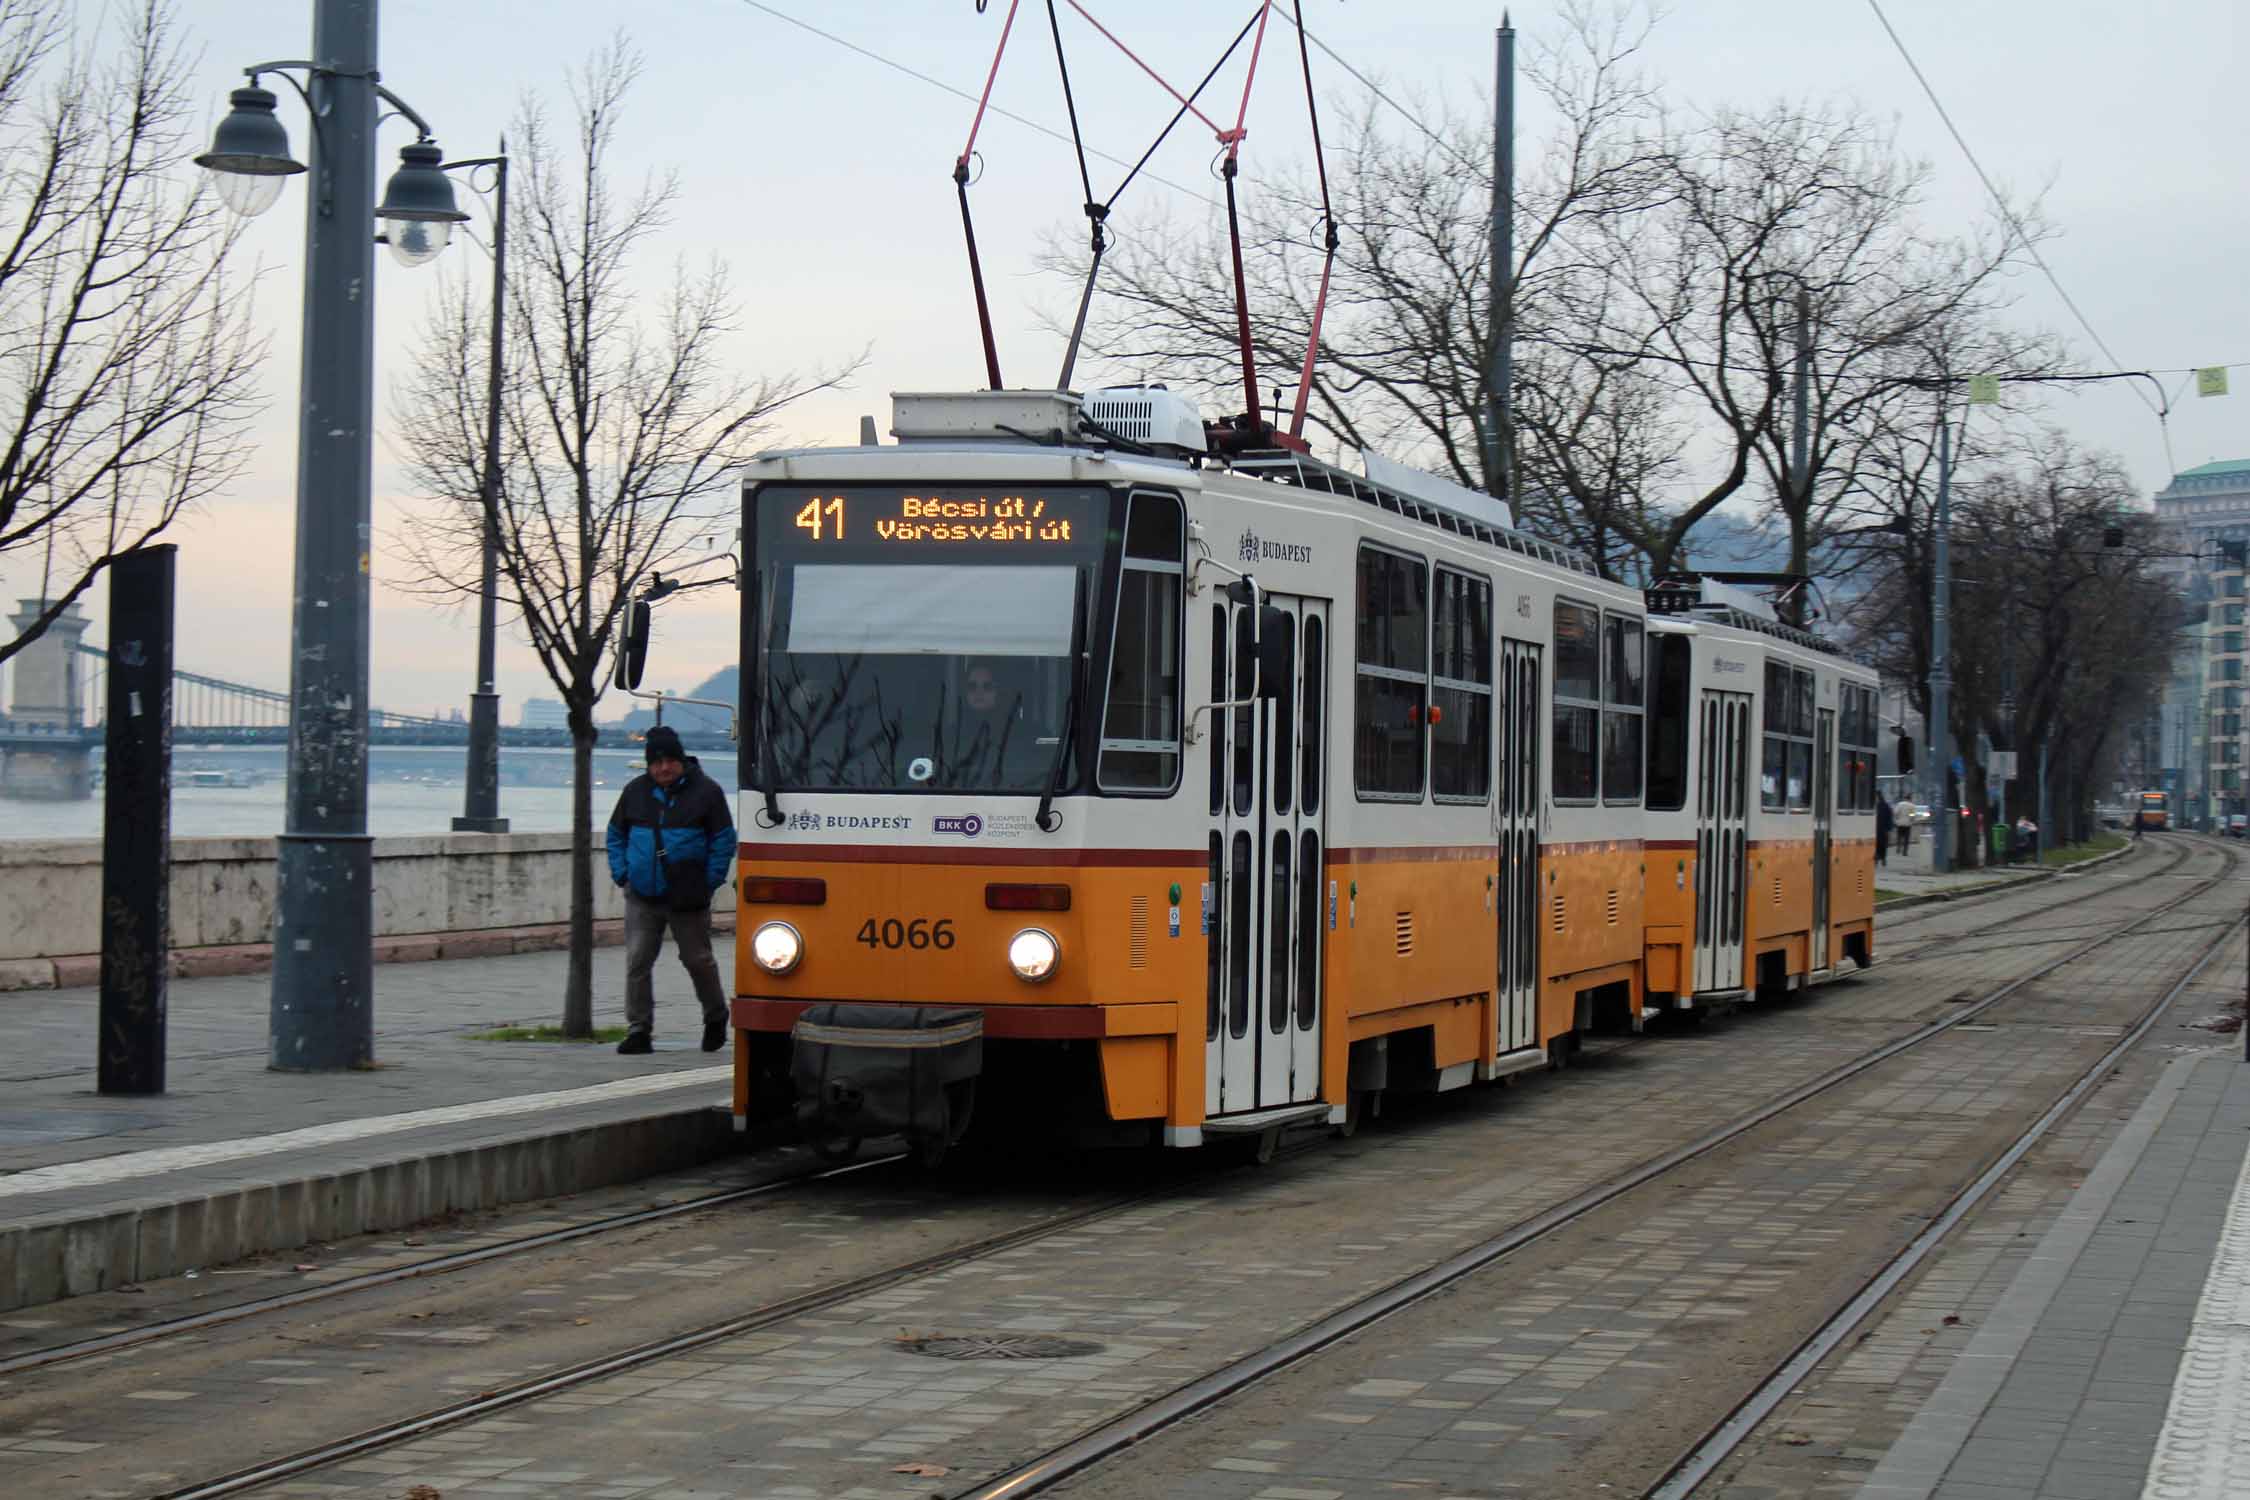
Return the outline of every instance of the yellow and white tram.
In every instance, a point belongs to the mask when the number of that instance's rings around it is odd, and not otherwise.
[[[1490,499],[1372,458],[1362,477],[1283,448],[1214,455],[1193,408],[1166,391],[988,392],[896,397],[895,443],[767,455],[745,479],[741,852],[734,1107],[739,1120],[791,1104],[820,1138],[904,1130],[940,1147],[975,1113],[1017,1114],[1050,1135],[1183,1145],[1332,1121],[1386,1089],[1446,1089],[1544,1064],[1591,1026],[1638,1024],[1646,1011],[1783,991],[1872,960],[1874,675],[1816,640],[1692,580],[1643,593],[1599,578],[1581,558],[1514,531]]]

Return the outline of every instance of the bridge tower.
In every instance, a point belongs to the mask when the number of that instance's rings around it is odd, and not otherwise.
[[[0,763],[0,796],[31,800],[77,800],[92,796],[92,754],[86,735],[84,660],[79,645],[91,622],[74,602],[50,624],[44,634],[10,660],[12,678],[4,758]],[[10,620],[19,634],[35,624],[47,607],[43,599],[24,599]]]

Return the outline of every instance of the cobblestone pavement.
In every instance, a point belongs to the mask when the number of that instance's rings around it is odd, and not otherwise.
[[[1004,1465],[1253,1348],[1370,1289],[1488,1235],[1941,1011],[1952,986],[1987,987],[2037,960],[1996,950],[1963,956],[1936,987],[1908,967],[1676,1035],[1613,1046],[1567,1076],[1434,1099],[1351,1141],[1195,1186],[1097,1224],[279,1487],[275,1493],[397,1497],[422,1484],[445,1495],[919,1496]],[[1093,1493],[1257,1495],[1399,1493],[1502,1493],[1525,1476],[1598,1473],[1602,1434],[1642,1432],[1645,1461],[1784,1333],[1772,1310],[1824,1291],[1908,1224],[2001,1128],[1994,1118],[2099,1045],[2102,1022],[2041,1020],[1934,1043],[1743,1149],[1712,1154],[1651,1209],[1622,1207],[1381,1328],[1085,1483]],[[811,1285],[1021,1210],[921,1191],[844,1212],[774,1208],[634,1256],[560,1257],[523,1286],[468,1280],[262,1335],[283,1347],[246,1357],[214,1345],[198,1364],[158,1353],[74,1373],[67,1389],[0,1389],[0,1487],[22,1494],[134,1493],[203,1472],[568,1362],[573,1342],[613,1350],[623,1316],[745,1309],[777,1285]],[[948,1364],[906,1352],[902,1334],[1066,1335],[1102,1346],[1073,1359]],[[2191,940],[2163,933],[2111,945],[2087,989],[2145,987]],[[2123,880],[2100,898],[2104,910],[2142,910],[2171,893]]]

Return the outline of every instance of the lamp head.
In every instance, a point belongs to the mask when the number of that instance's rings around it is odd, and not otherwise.
[[[387,223],[386,238],[394,257],[405,265],[418,265],[435,258],[448,244],[453,225],[470,217],[457,207],[451,180],[440,168],[444,153],[434,142],[423,140],[401,147],[401,162],[388,183],[376,216]]]
[[[305,165],[291,157],[286,129],[275,114],[276,94],[253,83],[230,92],[230,110],[216,128],[210,150],[194,159],[196,164],[214,173],[216,191],[232,211],[246,217],[261,213],[278,199],[285,177],[306,171]]]

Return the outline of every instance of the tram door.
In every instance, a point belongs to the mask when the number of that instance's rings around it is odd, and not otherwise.
[[[1830,967],[1830,931],[1835,738],[1835,713],[1831,710],[1821,710],[1817,717],[1813,780],[1814,826],[1812,856],[1813,900],[1810,969],[1815,974]]]
[[[1751,694],[1707,691],[1702,694],[1699,715],[1696,850],[1695,990],[1699,992],[1737,990],[1743,987],[1745,919]]]
[[[1313,1101],[1319,1097],[1324,939],[1331,909],[1324,856],[1324,798],[1328,731],[1326,601],[1268,594],[1264,602],[1279,611],[1287,639],[1277,666],[1284,686],[1276,698],[1257,697],[1256,609],[1223,599],[1212,607],[1211,702],[1242,705],[1213,713],[1208,922],[1206,1113],[1220,1115]]]
[[[1541,784],[1541,646],[1505,638],[1501,643],[1497,738],[1501,758],[1496,783],[1495,828],[1498,851],[1498,926],[1499,1054],[1537,1046],[1539,855],[1538,814]]]

